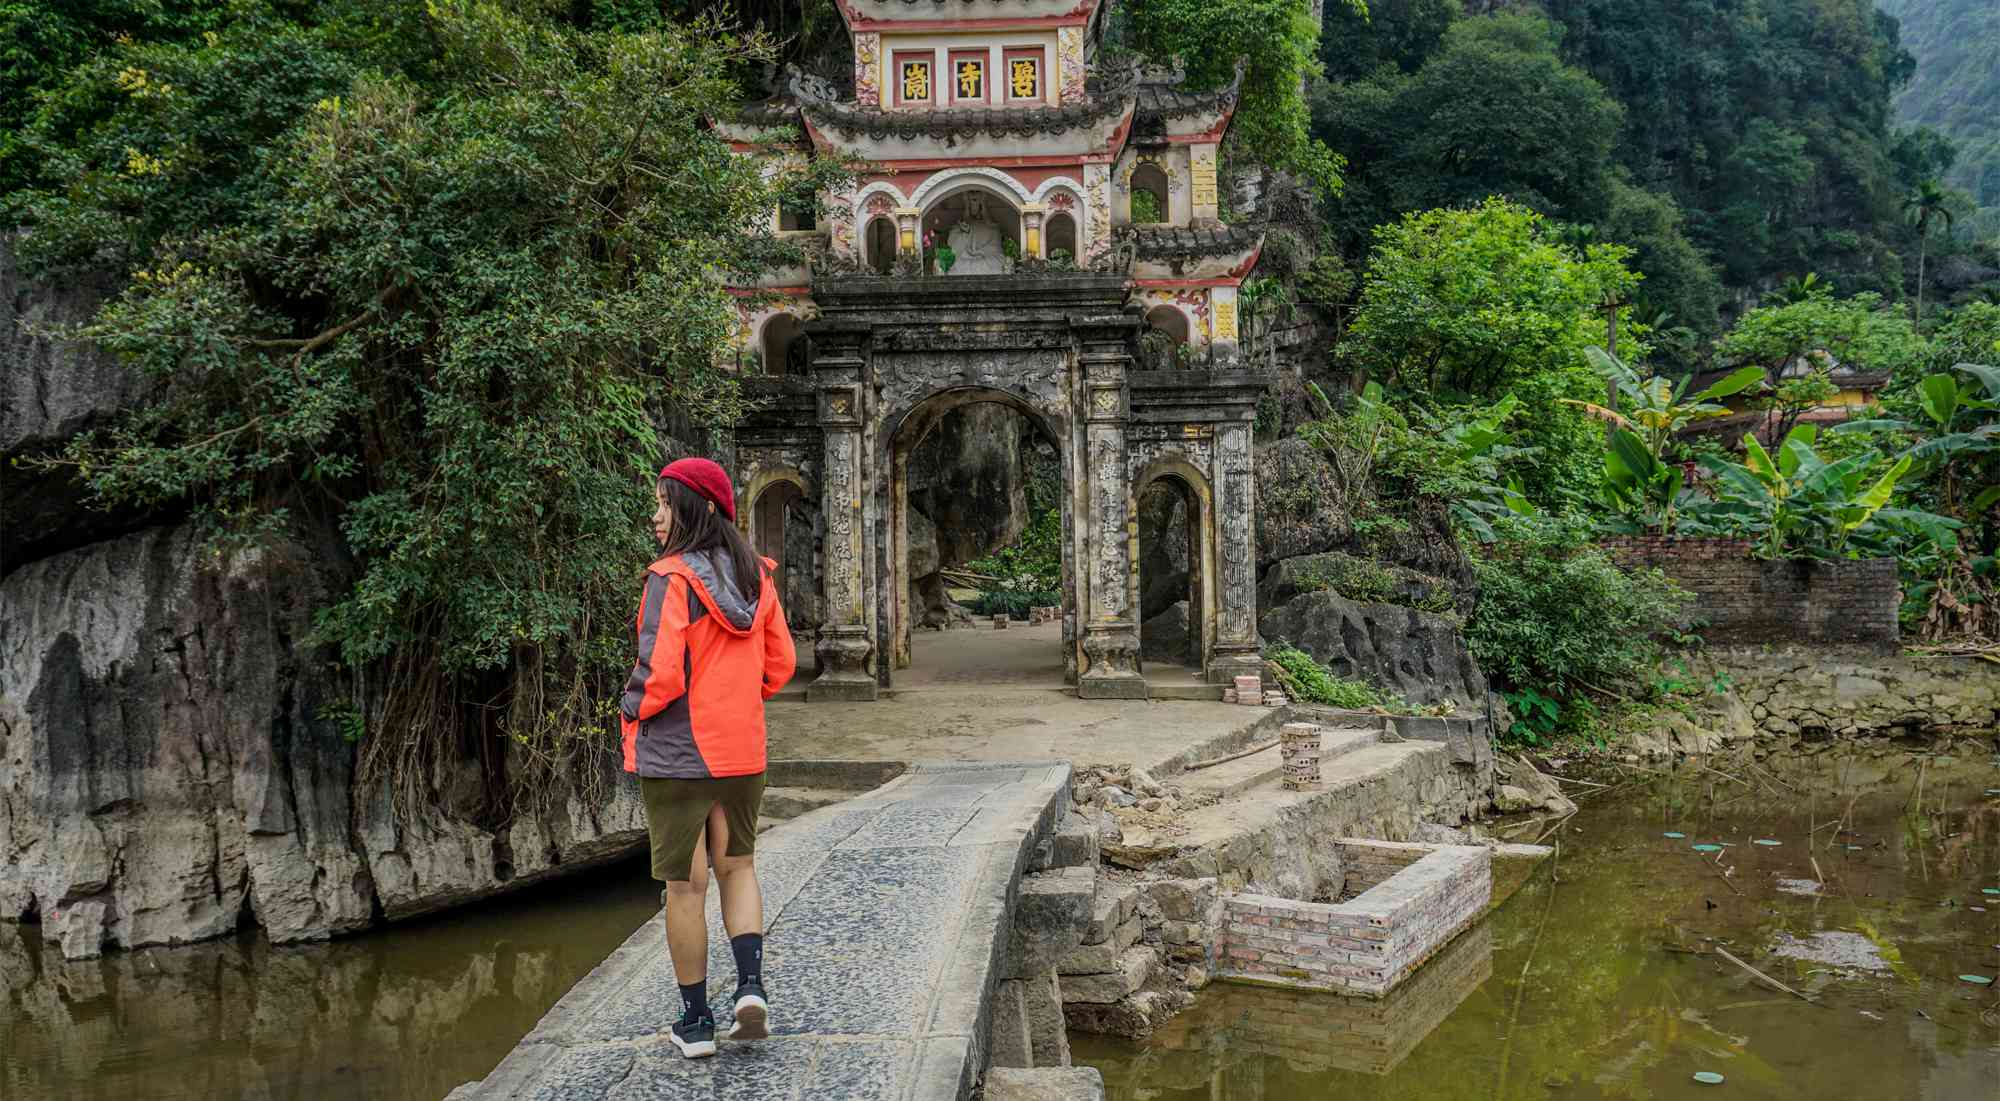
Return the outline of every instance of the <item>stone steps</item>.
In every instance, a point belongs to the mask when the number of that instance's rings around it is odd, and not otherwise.
[[[1224,890],[1235,890],[1252,881],[1289,893],[1296,889],[1311,898],[1319,884],[1295,884],[1315,847],[1338,835],[1406,839],[1438,808],[1455,817],[1450,807],[1467,799],[1468,770],[1455,769],[1445,744],[1414,740],[1390,743],[1362,740],[1343,731],[1338,752],[1321,760],[1321,791],[1287,791],[1275,775],[1214,804],[1185,811],[1174,831],[1137,839],[1129,829],[1113,860],[1121,865],[1177,877],[1218,877]],[[1192,775],[1172,778],[1185,788]]]
[[[1170,777],[1169,781],[1190,792],[1201,791],[1217,793],[1226,800],[1275,783],[1282,773],[1282,759],[1279,748],[1274,742],[1267,748],[1224,763]],[[1321,745],[1321,767],[1323,779],[1333,762],[1346,755],[1380,743],[1380,731],[1360,728],[1334,728],[1323,731]]]

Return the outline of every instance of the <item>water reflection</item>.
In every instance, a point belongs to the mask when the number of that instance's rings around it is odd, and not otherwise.
[[[1259,1097],[1268,1062],[1276,1058],[1293,1072],[1350,1071],[1373,1075],[1389,1074],[1492,973],[1492,936],[1483,921],[1457,937],[1409,980],[1381,1000],[1229,984],[1218,985],[1190,1011],[1165,1024],[1138,1060],[1147,1065],[1126,1067],[1125,1075],[1142,1075],[1150,1081],[1173,1080],[1219,1085],[1228,1097]]]
[[[588,885],[560,886],[354,939],[313,946],[274,948],[252,937],[176,948],[149,949],[71,963],[39,943],[37,928],[0,926],[0,1097],[7,1101],[337,1097],[434,1101],[458,1084],[484,1075],[567,989],[658,909],[658,894],[642,866],[610,869]]]

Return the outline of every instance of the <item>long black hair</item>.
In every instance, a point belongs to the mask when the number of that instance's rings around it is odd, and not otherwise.
[[[675,478],[658,479],[659,489],[673,516],[672,526],[662,550],[663,555],[680,555],[721,547],[723,558],[739,593],[754,601],[761,589],[762,563],[738,528],[708,499]]]

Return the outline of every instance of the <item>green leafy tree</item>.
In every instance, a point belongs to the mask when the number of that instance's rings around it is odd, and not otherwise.
[[[1513,395],[1526,415],[1518,446],[1535,449],[1517,465],[1527,498],[1544,509],[1597,495],[1599,436],[1585,415],[1560,404],[1562,399],[1591,400],[1604,391],[1584,352],[1605,339],[1599,303],[1628,296],[1639,278],[1624,265],[1630,251],[1617,245],[1591,245],[1580,255],[1551,239],[1552,229],[1540,216],[1517,204],[1493,198],[1473,208],[1416,213],[1380,230],[1351,330],[1340,347],[1341,359],[1396,393],[1429,405],[1486,404]]]
[[[1501,540],[1480,549],[1473,562],[1480,585],[1480,601],[1466,628],[1467,645],[1483,667],[1511,691],[1530,690],[1553,701],[1572,701],[1587,692],[1609,694],[1650,667],[1661,652],[1658,639],[1675,625],[1688,596],[1656,569],[1624,571],[1593,543],[1594,530],[1587,523],[1546,517],[1518,517],[1500,523]]]
[[[1133,0],[1121,14],[1129,17],[1134,47],[1147,57],[1181,66],[1190,89],[1211,89],[1228,85],[1241,75],[1240,102],[1230,134],[1235,147],[1262,162],[1296,173],[1330,196],[1341,189],[1342,158],[1310,134],[1310,114],[1304,95],[1305,83],[1319,73],[1320,25],[1308,0]],[[1334,0],[1358,6],[1360,0]]]
[[[1935,173],[1895,129],[1891,96],[1917,69],[1899,40],[1895,21],[1877,11],[1874,0],[1768,0],[1751,6],[1701,0],[1543,0],[1542,9],[1564,28],[1563,57],[1593,75],[1626,110],[1614,157],[1631,178],[1674,198],[1694,244],[1721,262],[1726,283],[1738,288],[1759,288],[1810,263],[1856,290],[1872,290],[1894,299],[1904,288],[1899,255],[1918,244],[1898,216],[1897,203],[1918,178]]]
[[[1749,310],[1719,343],[1715,354],[1721,362],[1762,366],[1770,396],[1767,439],[1783,439],[1802,413],[1834,395],[1824,373],[1834,363],[1862,372],[1900,372],[1924,361],[1930,347],[1902,312],[1884,308],[1880,296],[1870,293],[1837,300],[1829,290],[1805,289],[1797,300]]]
[[[1816,428],[1801,424],[1792,429],[1773,456],[1751,435],[1743,437],[1745,460],[1739,463],[1715,455],[1702,461],[1714,478],[1715,504],[1703,511],[1711,520],[1758,540],[1758,553],[1765,558],[1810,557],[1848,557],[1850,539],[1888,505],[1898,482],[1910,469],[1914,459],[1907,454],[1893,460],[1868,450],[1831,462],[1815,451]]]
[[[79,68],[66,95],[107,104],[105,120],[69,141],[54,127],[34,137],[67,158],[80,182],[17,197],[39,242],[133,258],[130,285],[77,335],[117,353],[154,382],[160,399],[114,427],[79,439],[63,457],[106,504],[190,501],[221,533],[252,540],[303,514],[336,516],[354,572],[315,625],[362,685],[364,781],[392,783],[399,799],[425,801],[460,745],[500,735],[512,743],[517,793],[562,791],[551,779],[593,775],[626,649],[635,563],[649,554],[644,525],[669,413],[690,424],[729,419],[741,406],[731,377],[713,366],[738,318],[718,276],[793,256],[763,231],[790,177],[767,181],[704,122],[738,102],[732,71],[770,56],[770,44],[701,24],[635,33],[595,32],[474,0],[435,0],[422,27],[435,52],[410,74],[363,67],[327,26],[247,18],[192,44],[124,46]]]
[[[1586,72],[1564,64],[1556,52],[1556,28],[1537,15],[1511,14],[1456,21],[1443,36],[1442,47],[1412,74],[1388,66],[1350,83],[1325,86],[1314,95],[1314,134],[1353,163],[1347,191],[1334,213],[1339,234],[1350,247],[1358,247],[1371,227],[1424,208],[1473,204],[1495,194],[1552,216],[1588,221],[1603,209],[1612,183],[1608,168],[1622,110]]]

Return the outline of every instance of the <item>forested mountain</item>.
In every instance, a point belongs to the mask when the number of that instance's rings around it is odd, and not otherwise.
[[[1899,19],[1903,44],[1918,60],[1914,76],[1894,100],[1899,117],[1909,123],[1930,126],[1950,137],[1960,149],[1946,182],[1970,193],[1982,208],[2000,208],[2000,4],[1990,0],[1877,0],[1881,9]]]
[[[1866,0],[1549,0],[1461,6],[1457,0],[1373,0],[1365,17],[1330,4],[1321,49],[1329,83],[1315,99],[1317,135],[1350,160],[1349,187],[1332,220],[1349,251],[1376,225],[1408,211],[1503,193],[1557,219],[1588,226],[1595,238],[1635,246],[1646,302],[1705,334],[1714,331],[1723,301],[1745,304],[1784,279],[1816,270],[1850,293],[1872,290],[1900,299],[1915,272],[1916,235],[1903,218],[1903,199],[1920,181],[1940,173],[1951,154],[1935,134],[1899,129],[1892,116],[1891,98],[1917,68],[1891,20]]]

